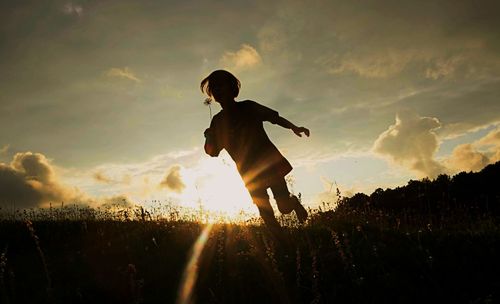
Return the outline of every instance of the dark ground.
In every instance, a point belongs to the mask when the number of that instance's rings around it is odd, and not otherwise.
[[[336,220],[331,213],[322,213],[308,226],[301,228],[288,228],[287,233],[292,243],[287,249],[275,245],[264,227],[239,225],[214,225],[200,259],[194,297],[196,303],[334,303],[440,302],[461,303],[484,303],[500,301],[500,227],[489,218],[461,230],[427,227],[420,229],[388,229],[371,223],[365,224]],[[181,277],[192,246],[202,229],[199,224],[186,222],[130,221],[66,221],[15,222],[7,221],[0,222],[0,246],[2,254],[0,268],[0,298],[2,303],[172,303],[176,300]]]

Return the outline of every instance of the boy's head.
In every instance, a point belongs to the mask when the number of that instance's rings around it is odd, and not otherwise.
[[[222,103],[232,101],[238,96],[241,85],[240,81],[232,74],[225,70],[216,70],[207,77],[201,81],[200,87],[201,91],[209,96],[214,98],[217,102]]]

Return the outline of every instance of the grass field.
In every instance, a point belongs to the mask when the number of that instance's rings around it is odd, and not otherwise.
[[[455,214],[444,223],[437,223],[429,217],[412,215],[401,218],[378,210],[360,209],[316,210],[307,225],[298,227],[290,218],[283,219],[288,243],[277,243],[258,221],[235,224],[206,224],[180,219],[154,219],[142,209],[129,210],[126,217],[106,218],[109,214],[99,218],[85,210],[76,211],[67,207],[38,214],[20,213],[0,221],[0,303],[281,303],[418,303],[431,302],[454,303],[491,303],[500,301],[500,226],[497,217],[486,215],[472,218]]]

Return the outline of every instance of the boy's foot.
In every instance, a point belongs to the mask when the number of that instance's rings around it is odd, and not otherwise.
[[[296,205],[295,212],[299,222],[302,224],[303,223],[307,220],[308,214],[306,209],[299,203],[297,207]]]
[[[305,222],[307,219],[308,215],[307,211],[303,206],[299,200],[295,195],[291,195],[291,197],[290,197],[294,202],[294,209],[298,220],[301,224]]]

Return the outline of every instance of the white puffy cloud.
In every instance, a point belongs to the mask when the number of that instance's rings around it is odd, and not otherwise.
[[[472,143],[458,145],[453,151],[451,156],[444,161],[447,167],[449,167],[452,172],[469,171],[479,171],[485,167],[486,165],[500,161],[500,129],[497,128],[491,131],[484,137]]]
[[[463,144],[458,146],[454,149],[450,158],[445,161],[448,167],[450,167],[453,171],[457,172],[462,171],[478,171],[485,167],[486,165],[490,163],[489,157],[483,153],[479,151],[471,144]]]
[[[397,115],[395,124],[391,126],[378,137],[373,146],[373,151],[379,154],[387,157],[396,163],[405,167],[415,172],[421,177],[428,177],[433,178],[442,173],[457,173],[461,171],[479,171],[489,164],[500,161],[500,129],[497,128],[491,131],[485,136],[471,143],[461,144],[455,147],[449,156],[441,160],[434,159],[434,155],[439,146],[439,141],[437,136],[434,131],[442,126],[438,119],[427,117],[420,117],[416,113],[407,111]]]
[[[258,65],[263,61],[261,57],[255,48],[247,44],[242,44],[240,49],[235,52],[230,51],[226,51],[220,60],[221,64],[227,68],[237,70],[243,70],[247,69],[252,68]]]
[[[438,139],[434,131],[442,125],[437,118],[427,117],[422,117],[411,111],[402,111],[396,117],[396,122],[392,125],[377,138],[373,146],[373,151],[389,158],[396,163],[402,165],[415,172],[421,177],[427,176],[432,178],[445,171],[444,167],[434,159],[434,155],[438,147]]]

